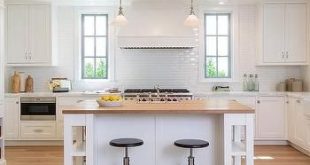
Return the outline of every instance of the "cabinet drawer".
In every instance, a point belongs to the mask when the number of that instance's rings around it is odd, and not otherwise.
[[[55,125],[56,124],[40,124],[25,123],[21,124],[21,138],[28,139],[46,139],[55,137],[56,130]]]

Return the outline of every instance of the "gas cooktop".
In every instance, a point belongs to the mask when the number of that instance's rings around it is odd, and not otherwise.
[[[185,100],[190,100],[192,99],[192,95],[189,90],[185,89],[126,89],[124,92],[124,99],[127,100],[133,100],[138,102],[139,103],[174,103],[179,102]]]
[[[157,93],[157,90],[155,89],[127,89],[123,92],[126,93]],[[159,89],[159,92],[162,93],[189,93],[190,91],[186,89]]]

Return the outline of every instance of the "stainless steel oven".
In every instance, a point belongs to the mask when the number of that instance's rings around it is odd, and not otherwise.
[[[20,113],[20,119],[23,120],[56,120],[56,98],[54,97],[21,97],[20,102],[21,102]]]

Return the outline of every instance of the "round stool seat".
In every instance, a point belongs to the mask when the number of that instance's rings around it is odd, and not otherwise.
[[[110,145],[112,146],[119,147],[134,147],[143,145],[144,141],[143,143],[143,140],[134,138],[118,138],[120,139],[115,139],[110,141]]]
[[[207,147],[209,146],[209,142],[203,140],[197,139],[181,139],[176,141],[175,140],[174,144],[179,147],[188,148],[202,148]]]

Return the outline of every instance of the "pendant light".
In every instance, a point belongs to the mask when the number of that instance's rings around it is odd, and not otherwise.
[[[195,14],[193,6],[193,0],[191,0],[190,14],[189,15],[186,20],[185,19],[184,25],[187,26],[194,28],[200,27],[199,26],[199,20],[197,16]]]
[[[120,0],[120,3],[119,10],[118,14],[113,22],[113,25],[120,26],[124,26],[128,24],[128,22],[125,16],[124,15],[122,5],[122,0]]]

